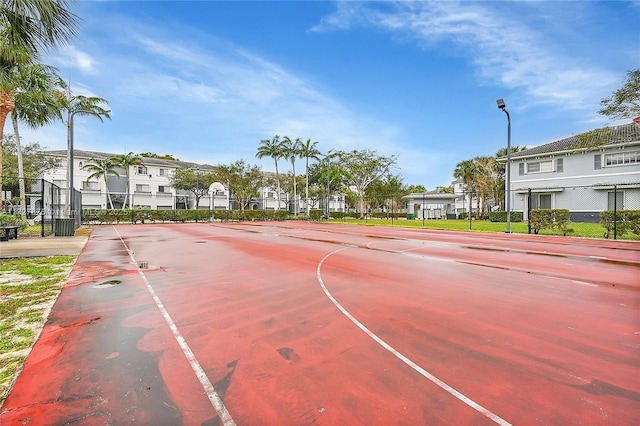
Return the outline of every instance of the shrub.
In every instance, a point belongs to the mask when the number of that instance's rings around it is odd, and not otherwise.
[[[489,220],[492,222],[507,222],[507,211],[494,211],[489,213]],[[518,211],[511,211],[511,222],[522,222],[522,213]],[[463,214],[465,219],[467,217],[467,213],[461,213],[461,217]]]
[[[613,209],[601,213],[601,218],[600,223],[605,229],[604,238],[608,239],[613,232],[615,227],[616,236],[621,236],[628,232],[632,232],[633,234],[640,235],[640,210],[621,210],[617,211],[615,217]]]
[[[6,214],[0,214],[0,226],[19,226],[19,229],[24,229],[30,224],[24,220],[19,216],[10,215]]]
[[[315,221],[319,221],[322,219],[323,211],[319,209],[311,209],[309,213],[310,215],[310,220]]]
[[[567,232],[571,232],[568,227],[570,222],[569,218],[570,212],[566,209],[536,209],[531,211],[529,220],[531,229],[534,231],[534,234],[538,234],[541,229],[557,229],[562,232],[562,234],[566,236]]]

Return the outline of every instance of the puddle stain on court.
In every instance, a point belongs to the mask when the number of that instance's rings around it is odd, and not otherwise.
[[[287,347],[283,347],[276,350],[285,360],[289,361],[289,363],[296,363],[300,361],[301,357],[296,353],[294,349]]]
[[[222,398],[225,396],[231,381],[232,377],[235,372],[237,366],[238,360],[234,360],[227,364],[227,368],[231,368],[231,370],[220,380],[213,384],[215,390],[218,395]]]

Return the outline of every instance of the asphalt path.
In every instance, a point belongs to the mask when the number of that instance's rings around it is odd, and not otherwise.
[[[79,258],[24,369],[2,409],[0,424],[204,424],[208,425],[397,424],[637,424],[640,407],[640,243],[557,237],[432,231],[300,222],[97,226]]]

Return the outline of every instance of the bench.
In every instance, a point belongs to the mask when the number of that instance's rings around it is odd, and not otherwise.
[[[0,230],[2,231],[2,234],[0,234],[0,241],[7,241],[10,239],[17,239],[18,237],[18,232],[19,226],[0,226]]]

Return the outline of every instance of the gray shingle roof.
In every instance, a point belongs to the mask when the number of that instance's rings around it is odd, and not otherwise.
[[[617,126],[600,128],[553,142],[522,151],[512,153],[511,158],[515,158],[526,157],[534,155],[543,155],[574,150],[579,151],[588,151],[602,147],[633,142],[640,142],[640,125],[633,123]]]

